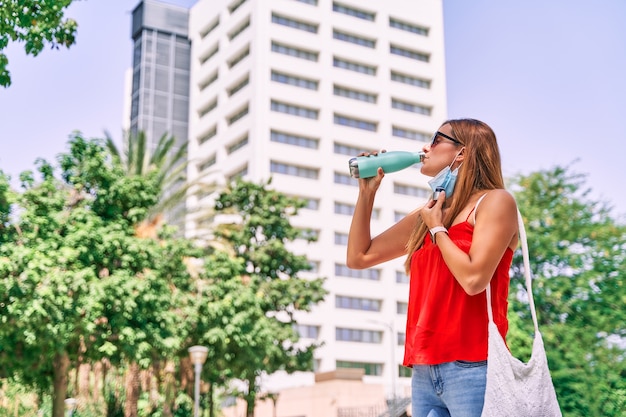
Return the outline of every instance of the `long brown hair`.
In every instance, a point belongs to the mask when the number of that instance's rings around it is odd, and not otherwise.
[[[456,217],[465,207],[473,194],[481,190],[504,189],[504,181],[502,173],[500,154],[495,134],[491,128],[483,122],[473,119],[454,119],[445,121],[442,125],[450,124],[453,136],[465,145],[464,158],[458,172],[457,180],[452,197],[448,201],[450,205],[443,219],[444,227],[449,228]],[[422,246],[428,229],[419,215],[416,224],[407,244],[407,258],[405,262],[405,268],[408,275],[410,271],[411,258],[414,252]]]

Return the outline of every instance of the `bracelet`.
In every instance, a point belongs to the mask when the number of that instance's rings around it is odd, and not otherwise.
[[[435,226],[429,230],[432,238],[433,243],[435,243],[435,235],[439,232],[443,232],[447,234],[448,232],[448,230],[443,226]]]

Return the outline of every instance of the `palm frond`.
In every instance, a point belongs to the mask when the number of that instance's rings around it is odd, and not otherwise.
[[[105,130],[105,145],[108,151],[112,157],[114,161],[121,162],[122,160],[120,153],[111,135],[108,131]]]

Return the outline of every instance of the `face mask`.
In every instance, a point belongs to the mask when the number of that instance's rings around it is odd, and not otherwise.
[[[428,182],[433,191],[433,199],[436,200],[438,196],[440,191],[445,191],[446,200],[452,195],[456,182],[456,181],[460,164],[453,172],[450,167],[454,163],[454,159],[451,164],[443,169],[434,177]]]

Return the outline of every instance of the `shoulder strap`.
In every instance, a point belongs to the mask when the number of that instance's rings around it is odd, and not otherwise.
[[[478,199],[475,205],[472,209],[468,215],[466,219],[466,223],[468,221],[470,216],[473,214],[474,216],[474,225],[476,222],[476,213],[478,206],[482,200],[487,194],[488,193],[485,193]]]
[[[538,323],[532,290],[532,280],[531,276],[527,240],[523,219],[518,209],[518,219],[519,235],[521,242],[525,277],[528,299],[535,330],[539,334]],[[486,287],[487,306],[489,321],[493,323],[493,315],[491,301],[491,283]]]

